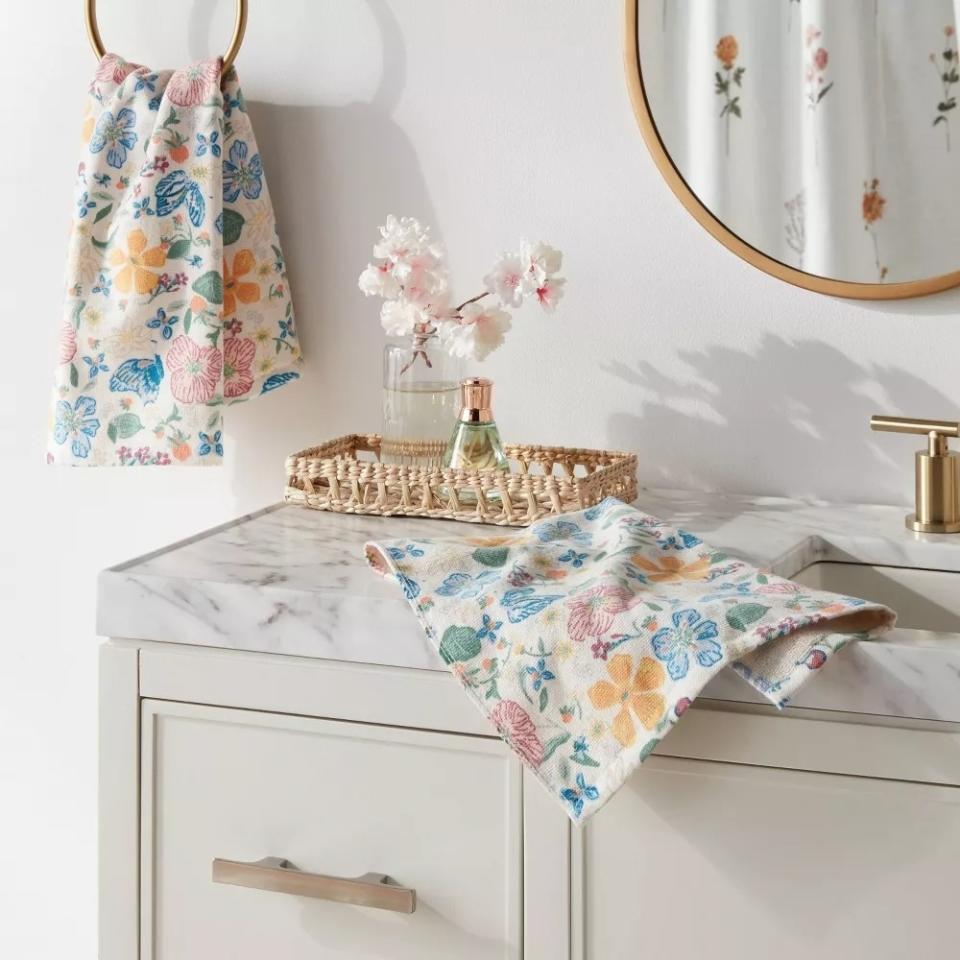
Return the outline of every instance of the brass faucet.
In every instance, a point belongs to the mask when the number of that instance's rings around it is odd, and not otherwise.
[[[916,512],[905,517],[908,529],[924,533],[960,533],[960,454],[948,451],[948,438],[960,438],[960,422],[928,420],[874,415],[871,419],[871,429],[879,431],[925,434],[928,440],[927,449],[916,452]]]

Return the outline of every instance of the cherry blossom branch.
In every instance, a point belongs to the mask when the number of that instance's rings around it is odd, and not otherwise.
[[[455,313],[459,314],[465,306],[479,301],[489,295],[489,291],[486,291],[463,302],[455,308]]]

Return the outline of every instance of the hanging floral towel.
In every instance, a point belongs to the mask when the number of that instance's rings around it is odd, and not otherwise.
[[[884,606],[804,588],[715,551],[695,537],[612,498],[584,512],[539,522],[520,534],[366,544],[367,558],[376,571],[396,577],[425,631],[460,682],[518,756],[577,821],[597,811],[670,730],[712,676],[728,665],[779,707],[836,651],[851,639],[869,639],[892,626],[896,616]]]
[[[100,63],[90,88],[68,257],[66,307],[61,326],[47,461],[73,465],[219,464],[223,454],[221,407],[267,392],[297,377],[300,357],[284,263],[259,154],[234,69],[221,76],[220,60],[201,61],[182,71],[154,71],[107,54]]]

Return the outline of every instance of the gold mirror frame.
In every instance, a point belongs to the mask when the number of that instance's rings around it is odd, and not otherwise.
[[[771,257],[749,244],[732,231],[703,204],[687,183],[671,158],[657,130],[643,84],[638,37],[638,8],[640,0],[625,0],[625,29],[624,62],[633,109],[644,139],[654,161],[670,188],[692,216],[717,240],[752,266],[791,284],[821,293],[846,298],[877,300],[896,299],[926,295],[960,286],[960,270],[927,279],[885,284],[843,281],[801,271]]]

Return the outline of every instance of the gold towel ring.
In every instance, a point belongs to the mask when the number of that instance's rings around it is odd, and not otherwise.
[[[246,26],[248,9],[248,0],[237,0],[236,7],[236,16],[233,35],[228,48],[222,59],[224,73],[232,65],[242,44]],[[91,45],[98,59],[102,58],[106,52],[98,27],[96,13],[96,0],[85,0],[85,13],[87,30]]]

